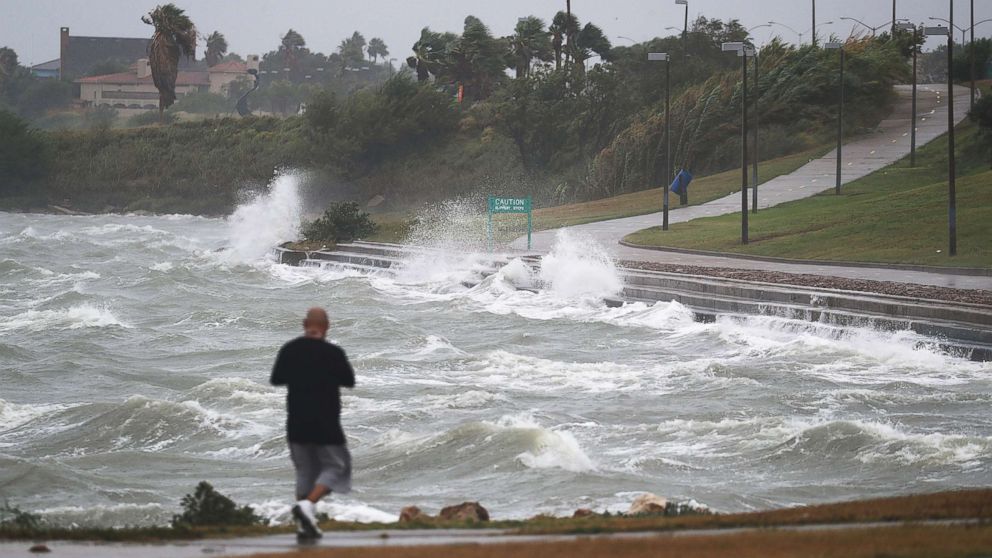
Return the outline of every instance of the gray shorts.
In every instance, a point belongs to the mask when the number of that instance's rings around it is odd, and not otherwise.
[[[328,445],[310,444],[289,442],[291,458],[296,470],[296,492],[298,496],[304,497],[311,492],[316,483],[330,488],[332,492],[344,494],[351,491],[351,457],[348,448],[344,445]]]

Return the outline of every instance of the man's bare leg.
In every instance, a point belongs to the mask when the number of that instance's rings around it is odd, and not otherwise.
[[[331,489],[325,485],[319,484],[315,484],[314,487],[309,494],[305,498],[311,502],[315,504],[320,500],[331,493]]]

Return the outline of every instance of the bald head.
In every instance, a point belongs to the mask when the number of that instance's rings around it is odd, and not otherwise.
[[[318,339],[325,339],[329,325],[329,319],[327,313],[323,308],[314,307],[309,309],[303,322],[304,330],[304,336],[309,338]]]

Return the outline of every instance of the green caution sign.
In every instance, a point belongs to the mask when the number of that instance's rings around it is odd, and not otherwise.
[[[488,201],[488,227],[490,251],[493,249],[493,214],[526,214],[528,223],[528,250],[531,250],[532,224],[532,200],[530,197],[520,198],[489,196]]]

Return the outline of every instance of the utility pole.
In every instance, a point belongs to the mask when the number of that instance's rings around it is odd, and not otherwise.
[[[741,127],[741,174],[742,178],[741,193],[741,243],[744,245],[748,244],[748,165],[749,161],[748,154],[748,104],[747,93],[748,89],[747,76],[747,56],[754,56],[754,50],[748,47],[742,42],[728,42],[721,45],[722,52],[734,52],[742,59],[742,95],[741,100],[742,104]]]
[[[954,18],[954,0],[949,0],[949,20],[947,54],[948,52],[948,68],[947,72],[948,88],[948,163],[949,193],[948,206],[949,230],[949,256],[955,256],[957,252],[956,233],[956,179],[955,150],[954,108],[953,73],[953,34],[952,30]]]
[[[816,1],[812,0],[812,36],[811,34],[812,39],[811,43],[814,48],[817,42],[816,27]]]
[[[976,94],[976,57],[975,34],[974,0],[971,0],[970,5],[971,26],[970,47],[970,77],[971,81],[970,102],[970,109],[974,109]]]
[[[675,0],[675,5],[681,5],[685,6],[684,15],[684,25],[682,34],[683,48],[683,59],[686,60],[688,56],[688,45],[687,41],[688,35],[687,36],[688,24],[688,0]]]
[[[896,29],[897,4],[897,0],[893,0],[892,5],[892,22],[891,35],[894,37]]]
[[[747,52],[745,48],[738,52],[742,59],[742,187],[742,245],[748,244],[748,197],[747,193],[748,185],[748,150],[747,146],[748,134],[747,120],[748,116],[748,110],[747,91],[748,87],[747,80]]]
[[[665,115],[666,128],[665,132],[666,138],[665,181],[663,185],[663,220],[662,229],[666,231],[669,229],[669,182],[672,178],[671,147],[670,90],[670,70],[671,62],[669,53],[648,53],[648,61],[664,61],[666,65]]]
[[[752,197],[752,213],[758,213],[758,175],[759,153],[758,147],[759,133],[759,108],[758,104],[759,100],[759,60],[756,46],[753,57],[754,63],[754,129],[753,140],[754,144],[753,155]]]
[[[914,24],[906,22],[897,24],[894,29],[904,31],[912,31],[913,35],[913,52],[912,91],[911,128],[910,132],[911,142],[910,166],[915,168],[916,152],[917,105],[917,95],[918,69],[917,57],[918,59],[919,28]]]
[[[839,95],[837,125],[836,169],[835,194],[841,194],[842,172],[842,158],[843,124],[844,100],[844,81],[845,59],[845,51],[843,43],[835,42],[825,43],[824,48],[829,49],[835,49],[839,50],[840,57],[839,86]]]

